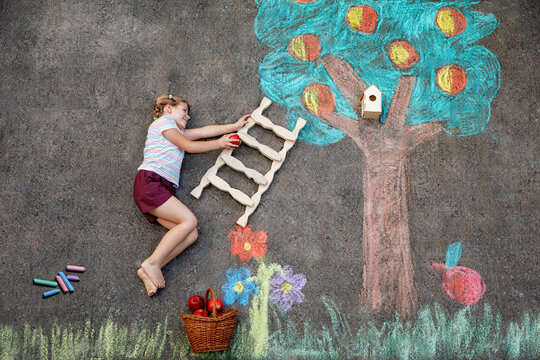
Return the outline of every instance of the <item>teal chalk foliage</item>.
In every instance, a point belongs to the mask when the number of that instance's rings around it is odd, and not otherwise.
[[[306,110],[302,104],[301,96],[306,86],[315,83],[327,85],[335,95],[337,112],[357,120],[357,116],[324,69],[321,61],[299,61],[288,52],[290,40],[298,35],[313,34],[320,39],[321,56],[332,54],[349,62],[367,84],[375,84],[383,92],[383,122],[392,96],[402,74],[413,75],[416,80],[405,123],[412,125],[439,120],[449,134],[463,136],[479,133],[487,124],[490,117],[491,102],[500,87],[500,65],[496,56],[484,47],[474,43],[493,32],[498,27],[497,18],[469,9],[480,1],[472,0],[435,1],[417,0],[367,0],[360,2],[342,0],[326,1],[318,0],[302,3],[286,0],[256,0],[259,10],[254,25],[255,34],[261,42],[273,49],[264,59],[259,66],[261,88],[270,99],[288,108],[288,119],[292,127],[299,115],[309,121],[300,136],[301,140],[320,145],[333,143],[345,136],[342,131],[329,126],[316,116]],[[374,33],[364,33],[352,30],[345,20],[349,7],[362,4],[368,6],[379,15]],[[437,85],[437,70],[446,65],[457,65],[464,69],[466,74],[466,85],[463,91],[453,95],[444,92]],[[451,37],[446,35],[437,27],[435,20],[438,10],[444,7],[451,7],[462,13],[466,20],[466,27],[463,32]],[[420,56],[418,62],[409,68],[403,69],[394,66],[388,57],[389,46],[392,41],[406,39]]]
[[[500,314],[493,312],[489,304],[485,304],[480,314],[475,314],[467,307],[449,315],[438,305],[424,307],[413,322],[403,322],[398,316],[381,324],[366,322],[350,324],[339,309],[329,299],[323,298],[329,322],[320,328],[314,328],[307,320],[298,326],[285,311],[273,306],[274,329],[270,330],[268,359],[313,358],[335,359],[352,358],[387,359],[471,359],[488,358],[533,359],[540,358],[540,314],[532,315],[525,313],[519,321],[504,323]],[[147,327],[135,323],[124,325],[110,318],[100,325],[88,321],[81,327],[56,323],[48,330],[34,324],[26,324],[21,327],[0,324],[0,360],[25,359],[39,360],[80,359],[171,359],[186,358],[209,359],[252,359],[253,346],[245,320],[240,316],[229,351],[204,354],[192,354],[180,319],[169,320]]]
[[[457,265],[461,257],[462,251],[462,246],[460,242],[457,242],[450,245],[447,251],[446,258],[446,262],[445,264],[447,268],[451,268]]]

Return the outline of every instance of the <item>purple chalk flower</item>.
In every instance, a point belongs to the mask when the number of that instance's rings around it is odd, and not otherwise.
[[[288,311],[294,303],[300,303],[304,301],[304,295],[301,291],[307,282],[306,277],[302,274],[294,274],[291,268],[287,264],[282,271],[275,274],[270,283],[270,293],[269,298],[271,302],[280,306],[284,311]]]

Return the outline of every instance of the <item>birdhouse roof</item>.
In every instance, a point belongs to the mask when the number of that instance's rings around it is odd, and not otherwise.
[[[374,85],[370,85],[364,92],[364,94],[382,94],[382,92]]]

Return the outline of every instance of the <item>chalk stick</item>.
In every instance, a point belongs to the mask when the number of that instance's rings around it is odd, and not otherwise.
[[[49,281],[38,279],[33,279],[33,283],[37,285],[41,285],[45,286],[56,287],[58,286],[58,283],[54,281]]]
[[[59,272],[59,274],[62,279],[67,287],[69,291],[69,292],[73,292],[74,290],[73,286],[71,284],[63,272]]]
[[[56,277],[56,279],[61,288],[64,293],[67,293],[68,291],[68,289],[66,285],[62,279],[58,274]]]
[[[80,278],[78,276],[72,275],[67,275],[67,279],[71,281],[80,281]]]
[[[78,272],[84,272],[85,270],[85,268],[81,266],[69,265],[67,265],[66,268],[67,271]]]
[[[60,290],[59,289],[56,289],[43,293],[43,297],[45,298],[60,293]]]

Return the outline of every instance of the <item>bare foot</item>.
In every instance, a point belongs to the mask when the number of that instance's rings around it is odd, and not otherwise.
[[[151,265],[149,261],[145,260],[141,265],[141,266],[154,284],[159,288],[164,288],[165,286],[165,280],[162,273],[160,268],[157,266]]]
[[[156,293],[158,288],[156,287],[147,274],[145,270],[142,267],[138,269],[137,274],[139,277],[143,282],[145,286],[148,296],[152,296]]]

